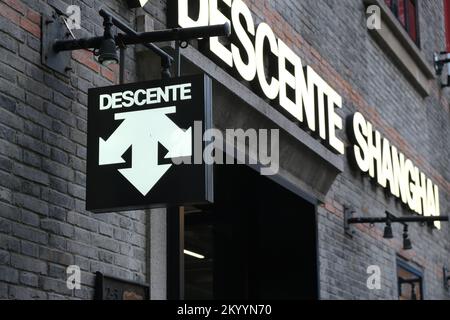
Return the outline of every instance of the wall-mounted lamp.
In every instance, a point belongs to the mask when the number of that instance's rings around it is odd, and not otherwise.
[[[221,25],[187,28],[179,28],[149,32],[138,33],[128,27],[112,14],[103,9],[98,12],[103,19],[104,33],[102,37],[96,37],[80,39],[67,39],[67,31],[65,26],[60,19],[60,13],[54,13],[52,17],[43,17],[42,30],[42,62],[50,68],[60,73],[64,73],[70,70],[70,51],[84,49],[93,50],[98,57],[98,61],[104,65],[120,62],[117,53],[117,46],[123,48],[130,45],[142,44],[160,56],[163,69],[162,72],[163,77],[170,77],[170,68],[174,59],[168,54],[153,44],[156,42],[166,42],[170,41],[185,42],[195,39],[222,36],[228,37],[231,33],[231,26],[227,23]],[[113,24],[124,33],[114,35],[112,31]]]
[[[119,63],[119,58],[117,54],[117,48],[116,43],[111,30],[113,25],[112,19],[110,15],[105,15],[103,24],[104,28],[104,34],[103,39],[100,43],[100,46],[97,53],[98,55],[98,60],[102,65],[107,66],[111,64],[115,64]]]
[[[354,231],[351,225],[358,224],[385,224],[383,238],[388,239],[393,239],[392,223],[399,223],[404,225],[403,233],[403,250],[412,250],[412,243],[409,237],[408,227],[407,223],[416,223],[427,224],[432,225],[434,222],[439,221],[443,222],[445,221],[449,221],[449,216],[426,216],[396,217],[388,212],[386,212],[386,217],[382,218],[367,218],[355,217],[353,216],[355,212],[352,208],[348,207],[344,207],[344,228],[347,235],[353,237]]]
[[[445,65],[447,65],[447,83],[440,84],[442,88],[449,87],[450,85],[450,53],[446,52],[441,52],[439,53],[435,53],[434,56],[434,65],[435,71],[437,76],[441,76],[443,72]]]
[[[411,250],[412,248],[412,243],[409,237],[408,230],[408,225],[406,224],[404,224],[403,237],[403,249],[406,250]]]
[[[392,239],[394,238],[393,234],[392,225],[389,215],[387,215],[385,228],[384,229],[383,238],[386,239]]]

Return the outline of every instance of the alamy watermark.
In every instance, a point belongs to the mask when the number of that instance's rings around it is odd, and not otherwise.
[[[69,290],[75,290],[73,289],[80,290],[81,288],[81,271],[79,266],[75,265],[71,265],[67,267],[66,272],[67,276],[66,285]]]
[[[227,129],[223,131],[216,129],[209,129],[203,132],[203,123],[200,121],[195,121],[193,130],[194,142],[192,156],[188,157],[181,157],[172,159],[173,164],[177,165],[188,164],[228,165],[243,164],[258,166],[261,174],[266,176],[275,175],[279,172],[279,156],[280,152],[279,143],[279,129]],[[174,139],[178,138],[174,135]]]
[[[368,6],[366,11],[367,17],[367,28],[370,30],[380,30],[381,28],[381,10],[379,6],[375,5],[371,5],[369,6]]]
[[[366,283],[368,289],[371,290],[381,290],[381,268],[377,265],[372,265],[367,268],[367,273],[369,276]]]
[[[65,21],[69,30],[76,30],[81,29],[81,10],[79,6],[75,5],[71,5],[67,7],[66,12],[66,16]]]

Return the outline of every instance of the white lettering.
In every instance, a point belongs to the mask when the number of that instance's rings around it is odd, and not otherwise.
[[[270,47],[271,53],[278,57],[278,48],[277,41],[273,32],[271,28],[265,23],[261,23],[258,27],[256,35],[255,43],[256,57],[256,65],[258,78],[260,86],[265,95],[268,99],[273,100],[278,96],[279,92],[279,83],[276,78],[272,77],[270,83],[267,80],[264,61],[265,59],[264,42],[267,38]]]
[[[292,90],[296,90],[297,84],[297,80],[295,76],[300,74],[299,68],[302,68],[300,59],[283,41],[279,39],[278,41],[279,53],[279,75],[280,91],[279,95],[280,105],[285,109],[293,116],[298,120],[303,121],[302,117],[301,108],[297,106],[296,102],[288,94],[288,88],[289,86]],[[292,71],[288,71],[287,66],[288,61],[294,69],[294,74]]]
[[[344,154],[345,150],[345,147],[343,142],[337,138],[336,133],[336,129],[343,129],[343,123],[342,119],[335,111],[335,106],[342,109],[342,99],[340,95],[333,91],[328,93],[328,124],[329,142],[330,146],[334,148],[339,154]]]
[[[136,107],[141,107],[148,105],[158,104],[162,102],[167,103],[173,101],[173,102],[193,99],[192,98],[192,83],[186,83],[184,84],[167,86],[162,88],[155,88],[141,89],[134,91],[129,90],[122,92],[117,92],[110,94],[103,94],[99,96],[99,109],[103,110]]]
[[[209,41],[210,45],[210,50],[218,57],[229,66],[233,68],[233,56],[230,50],[223,45],[220,41],[219,37],[211,37]],[[209,3],[209,21],[210,25],[215,25],[227,23],[232,22],[218,9],[218,1],[221,1],[230,7],[231,7],[231,0],[210,0]]]
[[[251,82],[257,77],[259,85],[265,97],[271,101],[278,97],[280,106],[301,123],[305,122],[308,129],[313,132],[318,131],[321,139],[327,140],[328,144],[336,153],[344,154],[344,143],[337,138],[337,131],[343,129],[343,122],[340,116],[335,112],[335,108],[342,108],[342,98],[310,67],[303,68],[301,58],[281,40],[276,38],[272,30],[266,23],[262,23],[255,29],[254,19],[248,6],[241,0],[221,0],[197,1],[199,8],[198,17],[190,17],[188,12],[193,3],[187,0],[178,0],[178,25],[184,27],[232,23],[236,36],[230,46],[217,37],[209,38],[209,50],[229,67],[234,67],[239,75],[246,81]],[[271,56],[276,57],[278,66],[266,68],[267,64],[272,62]],[[278,76],[270,74],[278,68]],[[264,50],[267,42],[270,50]],[[325,97],[327,97],[328,105],[326,106]]]
[[[248,8],[241,0],[234,0],[232,8],[232,20],[235,21],[234,26],[236,34],[246,52],[248,62],[246,64],[243,60],[239,48],[233,44],[231,45],[233,57],[236,68],[244,80],[251,81],[256,77],[256,64],[255,51],[252,42],[240,22],[240,16],[244,17],[247,26],[247,30],[251,35],[255,36],[255,28],[250,10]]]
[[[208,0],[196,0],[199,4],[199,15],[196,20],[192,19],[189,15],[189,0],[178,0],[178,22],[181,28],[185,28],[203,26],[208,25],[209,16],[208,11]]]
[[[353,115],[353,128],[354,136],[356,143],[354,146],[354,154],[356,163],[360,169],[363,173],[367,173],[370,168],[371,157],[369,148],[366,139],[369,134],[366,122],[364,118],[361,113],[358,112]]]
[[[106,94],[101,94],[99,98],[99,106],[100,110],[105,110],[110,109],[112,104],[111,100],[111,96]]]
[[[372,129],[372,125],[359,113],[355,113],[352,120],[353,126],[353,138],[355,145],[353,149],[355,162],[363,173],[369,172],[370,176],[377,180],[378,184],[386,189],[389,181],[389,189],[392,195],[398,198],[413,211],[420,215],[431,216],[440,216],[439,201],[439,194],[438,186],[436,185],[408,159],[394,147],[390,143],[388,139],[382,138],[379,132]],[[436,227],[440,228],[440,223],[435,223]]]

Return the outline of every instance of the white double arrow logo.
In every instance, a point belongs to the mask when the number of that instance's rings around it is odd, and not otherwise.
[[[132,148],[132,161],[130,169],[120,169],[119,172],[142,194],[146,196],[167,171],[171,168],[172,164],[158,165],[158,143],[161,143],[169,152],[165,157],[166,159],[192,156],[192,127],[185,131],[183,131],[166,115],[176,113],[176,107],[169,107],[165,108],[121,113],[115,114],[115,120],[124,120],[107,141],[99,139],[99,166],[126,163],[122,156],[131,146]]]

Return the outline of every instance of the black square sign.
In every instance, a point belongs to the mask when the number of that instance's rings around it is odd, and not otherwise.
[[[205,75],[193,76],[107,87],[90,89],[88,95],[87,193],[86,198],[87,211],[100,212],[211,203],[213,199],[212,185],[212,166],[204,163],[194,164],[194,153],[201,156],[205,145],[202,138],[204,131],[210,128],[212,123],[211,94],[211,80]]]

